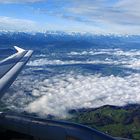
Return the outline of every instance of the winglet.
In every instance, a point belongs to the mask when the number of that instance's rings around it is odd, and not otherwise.
[[[19,53],[25,51],[25,50],[19,47],[15,46],[14,47]]]

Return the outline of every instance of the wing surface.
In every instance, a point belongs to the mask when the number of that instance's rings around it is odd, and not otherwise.
[[[16,53],[1,61],[0,62],[0,98],[2,97],[5,92],[13,82],[16,78],[19,73],[22,69],[25,64],[27,63],[33,52],[32,50],[25,50],[16,46],[13,47],[17,50],[17,53]]]

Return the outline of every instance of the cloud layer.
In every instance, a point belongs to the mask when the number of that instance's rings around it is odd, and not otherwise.
[[[126,76],[113,75],[113,74],[106,75],[98,74],[84,73],[72,69],[64,71],[61,68],[61,72],[59,74],[59,69],[56,67],[53,69],[47,65],[59,65],[67,64],[76,63],[76,61],[63,61],[49,60],[50,57],[41,54],[34,57],[35,60],[31,61],[27,64],[28,68],[24,70],[15,82],[8,93],[3,97],[3,101],[12,109],[17,109],[15,110],[37,113],[42,116],[46,116],[49,114],[54,115],[58,117],[66,117],[68,114],[68,110],[72,109],[85,108],[94,108],[109,104],[110,105],[115,105],[120,106],[125,105],[131,103],[140,103],[140,87],[139,89],[140,81],[140,73],[130,73]],[[113,58],[118,57],[117,61],[110,60],[107,58],[105,59],[113,64],[111,65],[116,65],[121,63],[122,68],[125,67],[130,67],[134,69],[140,70],[140,65],[139,61],[140,57],[140,53],[138,50],[134,50],[124,51],[120,49],[94,49],[96,50],[70,52],[65,55],[70,56],[82,56],[83,57],[91,55],[95,56],[98,55],[106,55],[104,54],[112,55]],[[100,65],[106,62],[102,60],[98,61],[93,61]],[[84,62],[80,61],[80,63],[83,63],[87,64],[88,62]],[[38,73],[34,73],[34,71],[39,71]],[[37,58],[40,57],[40,59]]]
[[[64,74],[57,76],[55,76],[49,79],[45,79],[40,82],[37,80],[32,83],[32,88],[30,89],[31,83],[25,83],[26,91],[24,91],[24,87],[22,90],[14,89],[18,91],[13,94],[14,95],[9,94],[10,98],[9,97],[5,97],[11,108],[13,107],[19,110],[25,110],[29,112],[37,113],[42,116],[46,116],[46,115],[50,114],[54,115],[58,117],[66,117],[68,110],[72,109],[85,108],[94,108],[99,107],[106,104],[113,105],[121,106],[130,103],[140,103],[140,94],[139,90],[140,80],[140,74],[133,74],[126,77],[108,76],[103,77],[99,75],[85,75],[87,76],[80,75],[76,75],[72,72],[68,74]],[[17,81],[16,84],[18,88],[21,81]],[[32,90],[30,94],[31,96],[28,95],[30,90]]]
[[[58,2],[57,0],[55,2],[51,2],[51,6],[57,9],[53,10],[52,9],[48,7],[47,9],[39,8],[38,10],[42,15],[42,13],[46,14],[50,14],[51,16],[55,16],[60,18],[77,22],[82,23],[85,28],[84,29],[90,30],[95,32],[108,33],[112,33],[133,34],[139,34],[140,24],[140,14],[139,16],[140,10],[140,2],[136,0],[133,1],[129,0],[119,0],[115,1],[103,0],[93,0],[95,1],[87,0],[82,0],[84,1],[77,0],[73,0],[69,1],[65,2],[65,1]],[[62,5],[64,6],[59,6]]]
[[[8,18],[12,18],[13,8],[15,12],[17,8],[18,11],[14,14],[18,16],[15,17],[19,17],[18,12],[20,8],[23,13],[19,16],[25,16],[23,17],[26,21],[26,15],[29,19],[37,21],[38,25],[37,23],[34,28],[30,22],[30,30],[32,30],[36,31],[36,28],[37,30],[39,24],[41,24],[38,31],[43,30],[45,29],[70,31],[81,32],[89,32],[103,34],[113,33],[114,34],[140,34],[140,2],[137,0],[114,0],[116,1],[110,0],[93,0],[95,1],[89,0],[35,0],[0,0],[0,2],[1,6],[8,4],[8,7],[10,3],[11,8],[8,9],[9,11],[8,15],[12,16]],[[15,26],[13,27],[9,25],[6,29],[12,28],[16,30],[20,30],[19,26],[21,25],[17,24],[17,29]],[[0,12],[5,14],[1,15],[6,17],[5,13],[7,13],[7,9],[5,7],[5,9]],[[21,7],[23,3],[30,4],[25,7]],[[3,28],[3,23],[2,26]]]
[[[42,115],[50,114],[58,116],[62,116],[61,117],[66,115],[68,110],[72,109],[81,108],[88,108],[95,107],[93,108],[99,107],[106,104],[115,105],[121,106],[130,103],[140,103],[140,98],[139,87],[138,89],[140,82],[140,76],[139,74],[135,75],[132,75],[124,78],[112,76],[104,77],[102,77],[98,75],[93,75],[87,76],[79,75],[70,74],[66,75],[61,75],[58,77],[53,77],[53,79],[46,79],[40,83],[39,84],[39,88],[34,89],[32,93],[32,94],[36,96],[40,96],[38,99],[29,104],[26,108],[27,111],[32,112],[37,112]]]
[[[124,0],[113,2],[112,3],[107,0],[96,0],[91,2],[90,0],[87,0],[83,1],[78,1],[73,4],[76,5],[67,9],[72,13],[73,13],[78,16],[79,15],[83,16],[84,19],[84,16],[86,20],[86,17],[89,21],[94,22],[103,21],[104,23],[113,24],[114,22],[114,26],[116,24],[128,25],[126,24],[140,25],[140,21],[139,19],[140,15],[138,14],[140,11],[140,2],[136,0],[133,1],[129,0]]]
[[[45,58],[34,59],[36,60],[31,61],[26,65],[31,66],[37,66],[54,65],[63,65],[80,64],[106,64],[117,65],[121,65],[121,67],[128,68],[130,68],[140,70],[140,51],[138,50],[134,50],[124,51],[120,49],[93,49],[95,50],[73,52],[68,53],[67,55],[71,57],[76,56],[81,56],[83,57],[88,55],[89,56],[93,56],[93,57],[97,55],[109,55],[113,57],[107,57],[103,60],[102,61],[99,56],[99,59],[81,61],[75,60],[68,60],[70,61],[64,60],[58,60],[60,59],[52,60],[48,60],[50,59],[43,57]],[[114,60],[115,56],[117,59]]]

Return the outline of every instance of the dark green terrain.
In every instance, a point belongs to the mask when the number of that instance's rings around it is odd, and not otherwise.
[[[107,105],[96,109],[88,109],[72,110],[71,109],[70,114],[72,114],[72,118],[69,119],[69,122],[70,121],[83,124],[99,130],[115,137],[120,137],[138,140],[140,140],[140,105],[130,105],[122,107],[110,106]]]

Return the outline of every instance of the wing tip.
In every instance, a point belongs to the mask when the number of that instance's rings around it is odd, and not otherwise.
[[[21,53],[20,52],[26,51],[25,50],[17,46],[14,46],[14,47],[17,51],[17,52]]]

